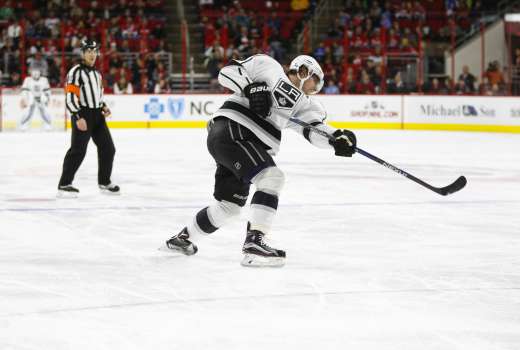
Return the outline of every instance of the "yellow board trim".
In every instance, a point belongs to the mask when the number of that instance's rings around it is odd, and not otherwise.
[[[487,132],[514,133],[520,133],[520,125],[479,125],[457,124],[405,123],[381,123],[359,122],[342,122],[334,121],[329,123],[332,126],[338,128],[363,129],[392,129],[396,130],[401,129],[407,130],[454,131]],[[206,128],[207,121],[108,121],[108,126],[111,128],[135,129],[140,128]],[[6,120],[3,124],[3,129],[8,130],[15,129],[17,125],[15,121]],[[70,129],[72,124],[67,120],[67,128]],[[55,128],[60,126],[53,122]]]
[[[107,121],[107,125],[111,128],[126,128],[130,129],[143,128],[206,128],[207,122],[205,121]],[[67,121],[67,128],[71,128],[71,124],[70,121]]]

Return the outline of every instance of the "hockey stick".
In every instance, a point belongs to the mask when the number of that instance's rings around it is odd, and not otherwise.
[[[444,196],[454,193],[464,188],[467,182],[466,177],[461,176],[449,185],[441,188],[435,187],[429,184],[407,172],[363,150],[358,147],[355,147],[356,152],[372,160],[397,173],[429,189],[432,191]],[[301,120],[292,117],[286,119],[305,128],[307,128],[318,134],[327,138],[330,140],[336,140],[333,136],[324,131],[319,129],[316,127]]]

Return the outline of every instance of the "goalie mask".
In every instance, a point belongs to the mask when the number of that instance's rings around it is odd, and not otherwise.
[[[300,80],[300,84],[299,89],[301,90],[306,80],[312,77],[316,80],[316,90],[311,94],[316,94],[322,89],[324,82],[324,74],[319,64],[313,57],[306,55],[300,55],[295,58],[291,61],[289,69],[296,71],[296,75]],[[301,66],[306,66],[308,73],[305,77],[300,76],[299,70]]]
[[[31,76],[34,80],[38,80],[40,78],[41,74],[40,70],[38,69],[32,69],[31,72]]]

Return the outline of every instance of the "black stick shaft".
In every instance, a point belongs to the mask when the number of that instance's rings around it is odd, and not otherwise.
[[[433,186],[429,184],[409,173],[381,159],[376,156],[369,153],[358,147],[356,147],[356,152],[380,164],[396,173],[401,175],[415,182],[432,191],[445,196],[449,194],[453,193],[463,188],[466,184],[466,179],[462,176],[450,185],[443,188],[438,188]],[[330,140],[336,140],[333,136],[322,130],[301,120],[294,118],[287,118],[292,122],[301,126],[309,129],[316,133],[329,139]]]

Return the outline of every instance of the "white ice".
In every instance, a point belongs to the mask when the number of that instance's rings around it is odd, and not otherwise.
[[[240,220],[199,242],[199,254],[189,257],[163,253],[156,249],[191,220],[196,211],[212,201],[214,163],[206,151],[204,130],[112,130],[117,149],[113,180],[123,187],[120,198],[100,195],[96,185],[97,159],[93,143],[75,181],[82,194],[77,200],[56,200],[55,193],[64,154],[70,142],[69,133],[0,133],[0,349],[205,349],[260,349],[495,350],[520,348],[520,135],[504,134],[394,131],[357,131],[359,146],[437,186],[444,186],[464,174],[470,183],[460,192],[444,198],[359,155],[351,159],[334,157],[331,152],[313,148],[307,141],[287,130],[280,154],[275,159],[288,178],[271,238],[272,245],[287,250],[287,266],[277,269],[243,268],[240,264],[247,209]]]

